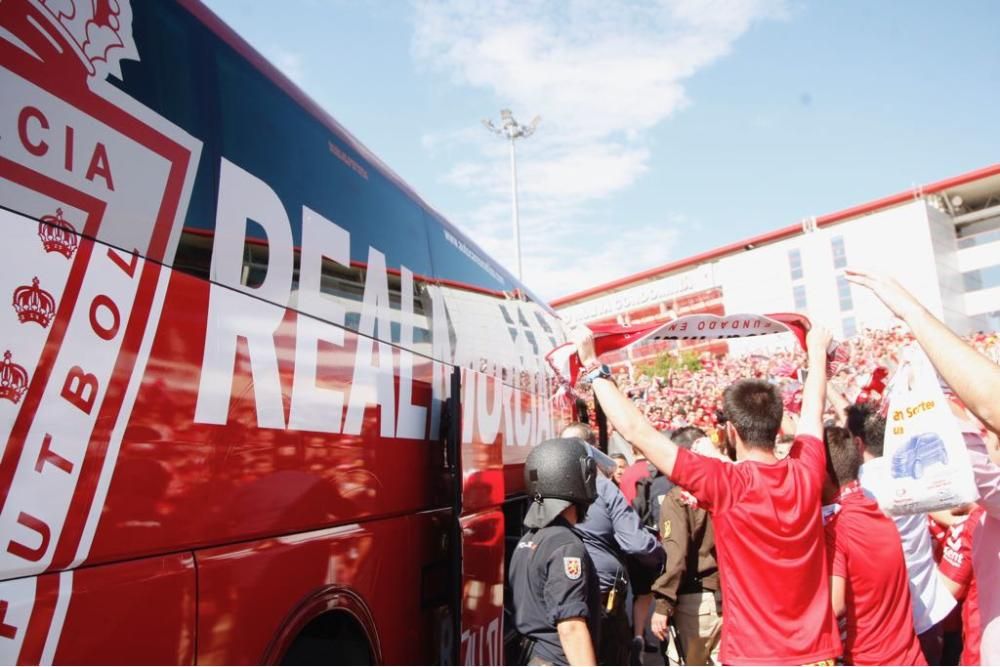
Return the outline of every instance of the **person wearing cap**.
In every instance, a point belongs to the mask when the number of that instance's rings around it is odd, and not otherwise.
[[[601,605],[597,570],[574,526],[585,517],[587,510],[597,497],[597,467],[590,448],[580,438],[557,438],[545,441],[533,449],[525,463],[525,485],[532,502],[523,521],[528,531],[520,540],[511,557],[509,579],[514,626],[521,637],[520,664],[539,665],[595,665],[600,631]]]

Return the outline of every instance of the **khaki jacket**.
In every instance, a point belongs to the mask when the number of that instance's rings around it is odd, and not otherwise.
[[[689,497],[680,487],[674,487],[664,498],[661,505],[661,515],[660,535],[667,558],[665,572],[653,583],[652,590],[655,600],[655,612],[670,615],[676,606],[678,595],[719,590],[719,581],[714,532],[711,519],[707,511],[696,507],[685,499]]]

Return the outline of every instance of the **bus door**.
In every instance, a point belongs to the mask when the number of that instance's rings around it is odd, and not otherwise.
[[[504,519],[502,511],[504,496],[503,448],[504,444],[504,416],[503,399],[511,395],[494,376],[456,367],[452,381],[452,396],[459,400],[449,402],[448,448],[456,480],[453,504],[456,519],[453,557],[456,603],[460,611],[456,620],[457,651],[460,664],[497,665],[502,663],[504,568]]]

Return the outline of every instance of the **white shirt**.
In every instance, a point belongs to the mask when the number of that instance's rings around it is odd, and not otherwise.
[[[909,578],[915,630],[918,635],[924,633],[946,617],[957,603],[939,576],[933,554],[932,542],[924,514],[891,516],[899,533]],[[887,458],[876,458],[863,464],[859,472],[859,480],[866,495],[877,501],[888,492],[886,481],[889,474]]]

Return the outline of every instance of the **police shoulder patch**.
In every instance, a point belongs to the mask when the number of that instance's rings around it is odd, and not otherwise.
[[[669,538],[671,534],[671,520],[664,520],[661,533],[663,539]]]
[[[580,578],[582,574],[582,565],[581,558],[577,557],[563,557],[564,565],[564,571],[567,578],[571,580],[576,580]]]

